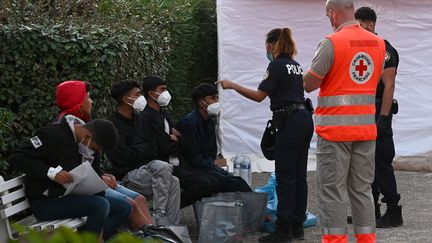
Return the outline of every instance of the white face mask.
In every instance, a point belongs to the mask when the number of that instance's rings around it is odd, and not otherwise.
[[[219,102],[213,103],[209,105],[204,101],[201,101],[207,105],[207,109],[206,109],[209,116],[217,116],[219,114],[220,110],[220,104]]]
[[[220,110],[220,104],[221,103],[218,102],[208,105],[207,109],[207,113],[211,116],[217,116],[219,114]]]
[[[130,97],[126,97],[128,98],[135,101],[131,104],[127,103],[133,107],[134,111],[138,111],[139,112],[143,111],[147,104],[147,102],[145,98],[141,95],[136,99]]]
[[[160,94],[156,92],[154,93],[159,94],[159,97],[155,100],[157,101],[159,105],[163,107],[168,105],[171,99],[171,96],[168,91],[165,91]]]
[[[91,144],[91,138],[89,141],[87,145],[85,145],[82,143],[84,139],[79,143],[78,144],[79,152],[82,156],[82,162],[88,161],[88,162],[92,163],[94,159],[94,157],[95,151],[89,148],[90,142]]]

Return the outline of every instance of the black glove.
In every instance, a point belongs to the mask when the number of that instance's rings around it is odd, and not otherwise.
[[[391,117],[382,115],[380,115],[376,122],[378,136],[382,136],[391,134],[392,133],[391,126]]]

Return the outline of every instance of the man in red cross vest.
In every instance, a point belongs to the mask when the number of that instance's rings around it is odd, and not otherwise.
[[[326,0],[326,12],[335,33],[328,36],[320,43],[310,68],[304,76],[304,85],[307,92],[320,88],[317,107],[315,113],[315,130],[318,135],[317,146],[317,163],[318,203],[321,226],[323,231],[322,242],[348,242],[347,225],[347,209],[349,202],[352,212],[355,235],[358,242],[376,242],[374,206],[371,189],[374,176],[374,163],[375,143],[377,132],[375,121],[375,96],[377,84],[382,71],[385,54],[385,47],[384,40],[373,34],[361,28],[354,18],[354,8],[352,0]]]

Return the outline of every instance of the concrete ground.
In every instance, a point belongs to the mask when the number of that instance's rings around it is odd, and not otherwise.
[[[386,229],[377,229],[377,238],[378,242],[389,242],[393,243],[412,242],[416,242],[423,243],[432,242],[432,233],[431,229],[432,223],[432,195],[431,191],[432,185],[432,173],[408,172],[396,172],[396,177],[399,191],[402,197],[401,203],[403,207],[403,214],[404,224],[402,227]],[[182,210],[182,219],[181,223],[188,226],[190,236],[193,242],[197,242],[198,238],[198,229],[194,217],[192,207],[188,207]],[[312,171],[308,173],[309,190],[308,209],[313,214],[317,215],[315,178],[316,172]],[[309,243],[310,242],[320,242],[321,231],[318,225],[305,230],[306,240],[297,242]],[[266,184],[270,173],[253,173],[253,188]],[[243,242],[258,242],[258,238],[266,233],[256,233],[245,235]],[[355,242],[353,237],[352,228],[350,228],[350,242]],[[382,207],[383,212],[385,208]]]

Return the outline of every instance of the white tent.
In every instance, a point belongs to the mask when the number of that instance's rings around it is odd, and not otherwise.
[[[399,113],[394,117],[393,125],[396,148],[396,164],[398,168],[413,170],[432,170],[432,80],[432,70],[430,58],[432,57],[432,16],[429,12],[432,8],[432,1],[424,0],[411,1],[399,0],[362,1],[355,1],[356,7],[369,6],[377,11],[378,18],[376,31],[399,51],[400,63],[396,80],[396,91],[395,96],[399,102]],[[324,0],[217,0],[218,27],[219,79],[229,79],[254,89],[259,85],[268,64],[265,51],[264,42],[266,33],[274,28],[287,26],[291,28],[298,47],[298,55],[296,59],[307,71],[317,46],[321,39],[332,32],[329,21],[325,15]],[[227,158],[237,154],[246,154],[253,158],[253,171],[274,171],[274,163],[264,159],[259,148],[259,142],[267,120],[271,117],[268,98],[261,103],[256,103],[240,96],[234,91],[220,90],[220,99],[222,107],[219,128],[220,149]],[[311,145],[310,157],[313,162],[315,146],[315,136]],[[317,91],[307,96],[316,103]],[[310,169],[314,169],[312,162]]]

